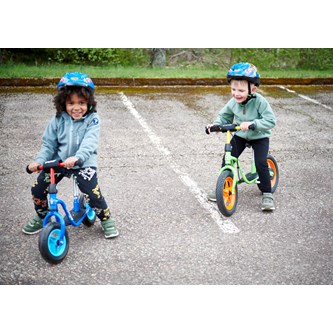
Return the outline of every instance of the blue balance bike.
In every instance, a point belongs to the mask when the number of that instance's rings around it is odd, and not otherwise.
[[[69,249],[69,237],[66,225],[78,226],[82,223],[89,227],[93,225],[96,219],[96,214],[86,201],[84,195],[79,191],[76,179],[73,175],[73,208],[69,212],[65,203],[65,202],[57,197],[57,190],[55,180],[55,171],[61,171],[65,164],[58,160],[51,160],[53,161],[48,161],[38,167],[38,170],[43,170],[50,173],[50,184],[48,190],[49,212],[45,217],[43,221],[43,228],[39,236],[39,250],[43,258],[47,261],[53,264],[59,264],[66,256]],[[63,209],[65,215],[63,216],[59,213],[58,208],[59,204]],[[82,166],[82,161],[78,160],[75,165]],[[32,173],[27,167],[26,169],[28,173]]]

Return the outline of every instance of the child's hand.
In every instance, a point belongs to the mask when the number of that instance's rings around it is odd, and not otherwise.
[[[249,130],[249,126],[253,123],[251,122],[242,122],[240,125],[240,129],[243,131],[247,131]]]
[[[71,169],[75,164],[78,159],[79,158],[74,157],[76,156],[72,156],[68,158],[64,161],[65,166],[67,169]]]
[[[28,165],[28,169],[32,172],[39,172],[41,171],[37,169],[40,164],[41,163],[35,162],[33,162]]]

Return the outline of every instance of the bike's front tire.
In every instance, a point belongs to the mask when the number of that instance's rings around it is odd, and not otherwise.
[[[65,258],[68,252],[69,248],[69,238],[68,233],[66,228],[65,230],[65,234],[61,243],[60,238],[61,231],[59,223],[49,222],[43,229],[40,234],[39,239],[39,250],[43,258],[50,263],[54,264],[58,264]]]
[[[235,181],[233,174],[230,170],[224,170],[220,175],[217,181],[216,190],[216,199],[218,207],[220,211],[223,215],[228,217],[232,215],[236,210],[237,205],[238,201],[238,189],[236,183],[233,194],[232,191],[233,185]]]

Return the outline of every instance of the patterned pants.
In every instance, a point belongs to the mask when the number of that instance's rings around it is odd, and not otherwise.
[[[110,218],[110,211],[104,198],[101,193],[100,187],[98,183],[96,168],[87,167],[80,169],[62,169],[62,171],[55,174],[56,185],[65,177],[75,176],[80,191],[88,197],[89,205],[95,210],[96,214],[101,221],[104,221]],[[50,174],[42,171],[33,185],[31,189],[33,202],[37,213],[40,218],[44,218],[48,211],[48,202],[47,197],[48,191],[48,187],[50,183]]]

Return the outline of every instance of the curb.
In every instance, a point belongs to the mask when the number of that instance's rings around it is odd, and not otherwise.
[[[182,86],[213,86],[228,85],[227,81],[223,78],[91,78],[97,86],[139,86],[173,86],[177,85]],[[333,85],[333,78],[261,78],[261,85]],[[11,87],[30,86],[34,87],[41,86],[54,86],[59,82],[59,78],[0,78],[0,86],[5,87]]]

